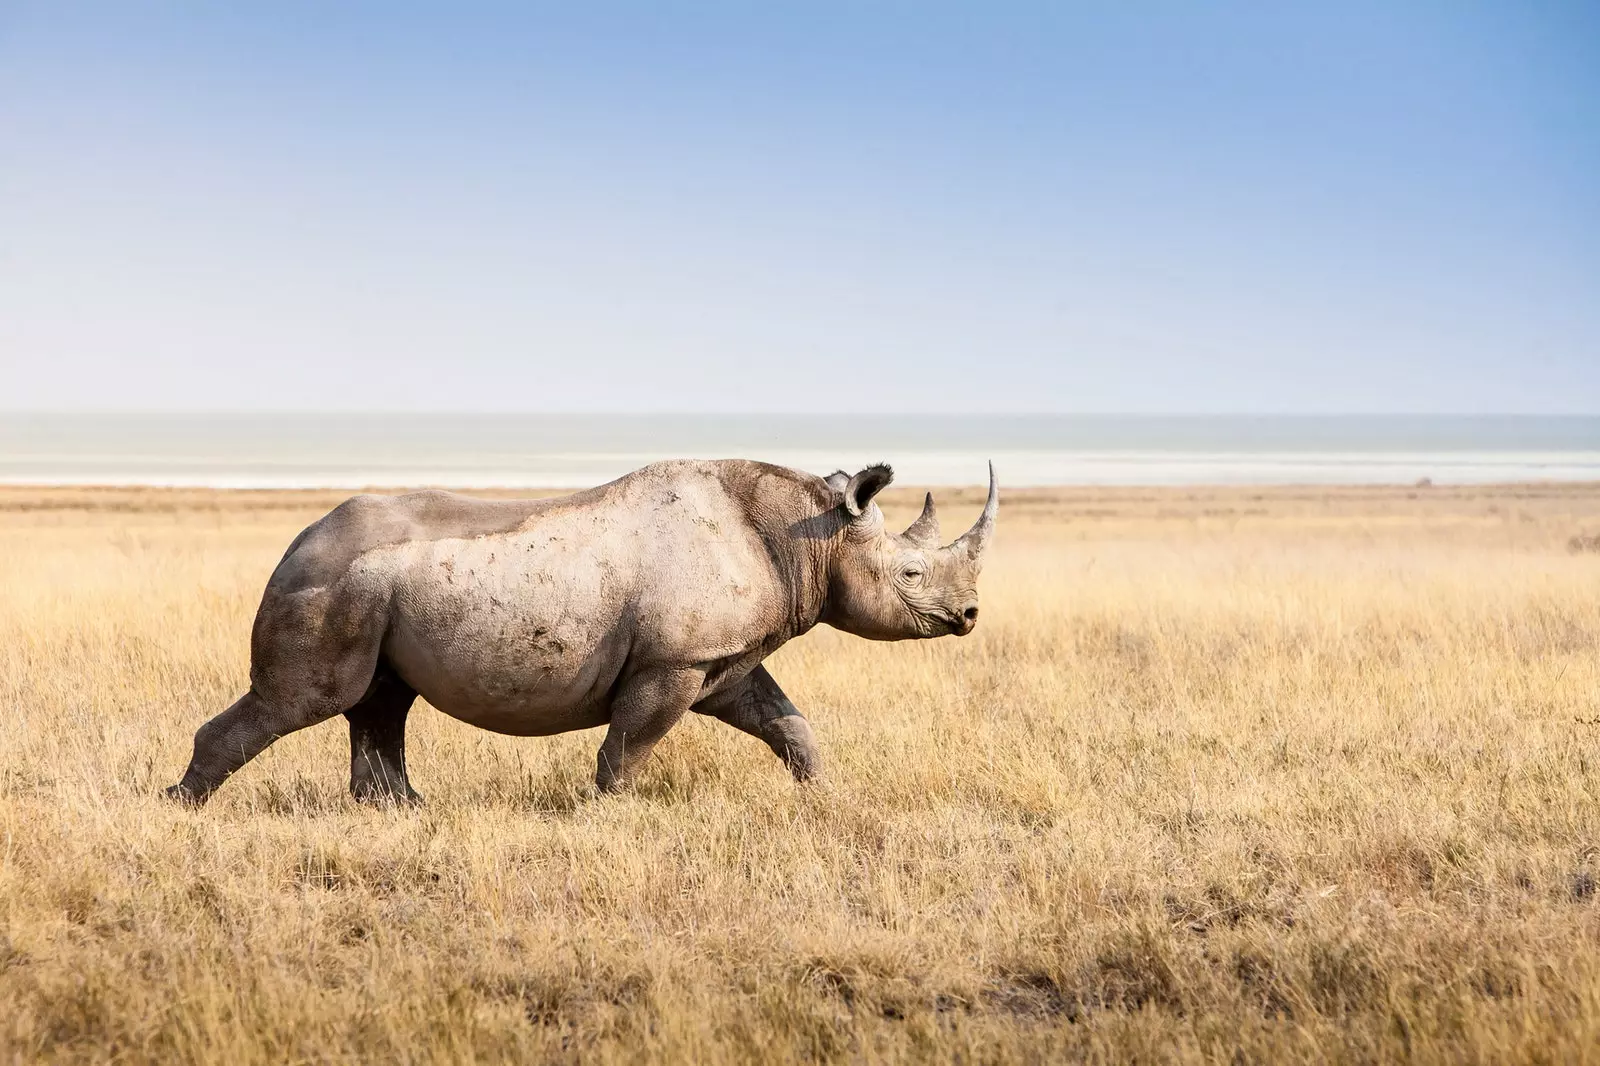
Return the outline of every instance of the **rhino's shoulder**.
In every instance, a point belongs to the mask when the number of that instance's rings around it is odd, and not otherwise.
[[[837,494],[819,476],[792,468],[746,459],[668,460],[640,468],[619,481],[596,490],[595,505],[626,512],[655,513],[688,509],[705,518],[742,525],[769,537],[783,535],[794,525],[828,511],[838,504]]]
[[[764,462],[744,459],[722,459],[672,465],[664,474],[670,477],[694,478],[714,485],[731,500],[745,506],[783,501],[803,511],[831,505],[831,492],[823,479],[808,472]]]

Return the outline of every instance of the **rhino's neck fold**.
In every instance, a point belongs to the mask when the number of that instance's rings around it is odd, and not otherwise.
[[[796,537],[787,530],[779,533],[763,532],[763,538],[787,602],[784,631],[778,635],[781,642],[803,634],[822,621],[826,613],[831,541],[822,538]]]
[[[832,553],[845,522],[820,478],[798,477],[792,472],[768,470],[742,493],[747,518],[760,535],[781,590],[785,611],[778,643],[807,632],[826,617]]]
[[[830,578],[831,556],[834,541],[830,539],[807,542],[805,556],[799,569],[799,576],[793,592],[794,614],[796,629],[794,636],[804,633],[822,621],[827,612],[827,595]]]

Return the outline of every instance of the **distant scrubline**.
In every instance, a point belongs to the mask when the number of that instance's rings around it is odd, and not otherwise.
[[[188,772],[167,794],[201,803],[231,774],[281,736],[344,713],[351,729],[351,792],[360,799],[421,800],[408,781],[404,757],[405,718],[418,693],[447,714],[487,729],[515,735],[545,735],[610,724],[597,758],[596,785],[604,792],[627,784],[662,736],[689,710],[710,714],[764,740],[801,781],[816,775],[820,766],[810,726],[761,664],[781,644],[821,623],[879,641],[968,634],[978,619],[977,581],[998,509],[998,487],[991,463],[986,507],[970,531],[943,548],[931,493],[920,517],[901,535],[887,533],[874,498],[894,477],[884,463],[824,478],[755,461],[656,463],[601,487],[554,500],[486,501],[435,491],[397,497],[355,496],[297,536],[270,579],[254,624],[250,691],[198,731]]]
[[[1568,542],[1568,550],[1574,554],[1587,553],[1600,553],[1600,534],[1578,534],[1570,538]]]

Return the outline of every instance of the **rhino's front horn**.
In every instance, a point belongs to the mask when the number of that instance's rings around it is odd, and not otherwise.
[[[924,508],[920,516],[902,535],[905,540],[917,547],[927,549],[937,548],[940,544],[939,522],[931,492],[926,495]]]
[[[987,500],[984,510],[972,528],[950,546],[952,550],[959,550],[970,560],[981,562],[984,551],[991,537],[998,508],[998,484],[992,461],[989,464],[989,487]]]

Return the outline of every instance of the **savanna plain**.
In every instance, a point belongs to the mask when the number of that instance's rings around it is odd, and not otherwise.
[[[694,715],[668,735],[632,793],[597,799],[590,786],[599,731],[523,740],[476,731],[418,703],[407,750],[424,808],[364,807],[347,798],[348,736],[341,719],[285,738],[194,811],[159,797],[182,772],[195,728],[245,689],[249,625],[265,579],[292,536],[342,493],[0,488],[0,1059],[21,1062],[657,1061],[662,1062],[1600,1062],[1600,543],[1600,485],[1489,488],[1006,491],[982,587],[983,615],[973,636],[885,646],[820,629],[782,649],[768,665],[816,727],[827,769],[821,784],[797,786],[761,742]],[[964,529],[980,505],[971,492],[939,494],[947,526]],[[921,496],[891,489],[889,520],[908,523]]]

